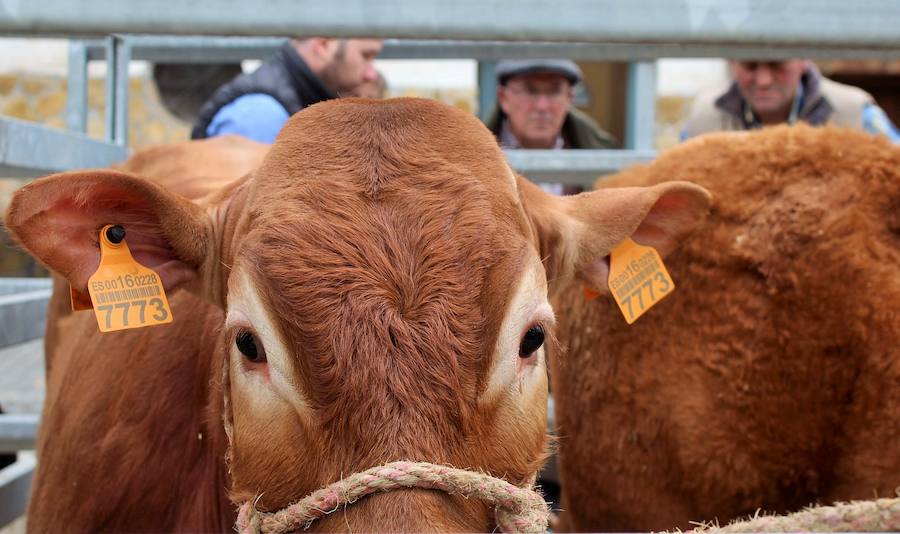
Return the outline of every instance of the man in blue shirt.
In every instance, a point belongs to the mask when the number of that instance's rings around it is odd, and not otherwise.
[[[743,130],[784,123],[792,124],[801,121],[814,125],[832,124],[839,126],[859,129],[884,136],[896,143],[900,142],[900,133],[870,95],[861,89],[835,82],[824,77],[808,59],[794,59],[783,61],[730,61],[733,79],[728,85],[703,92],[696,97],[682,132],[682,139],[713,131]]]
[[[283,125],[291,115],[316,102],[352,94],[362,83],[374,81],[377,77],[373,61],[382,48],[382,41],[373,39],[348,39],[310,38],[301,40],[290,40],[280,47],[275,54],[251,74],[241,74],[231,82],[219,88],[201,110],[191,136],[196,139],[228,134],[237,134],[259,142],[272,143]]]

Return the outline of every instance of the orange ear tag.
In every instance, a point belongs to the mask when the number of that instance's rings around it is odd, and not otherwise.
[[[114,225],[107,225],[100,232],[99,238],[101,257],[98,269],[89,279],[88,288],[100,331],[105,332],[163,324],[171,322],[173,318],[161,279],[155,271],[136,262],[123,238],[119,243],[113,243],[107,236],[107,230]]]
[[[659,254],[653,247],[639,245],[630,239],[626,239],[611,252],[609,288],[627,323],[631,324],[653,306],[674,290],[675,285],[665,267]]]
[[[70,302],[73,311],[77,311],[93,309],[93,306],[89,295],[83,292],[75,290],[70,284]]]

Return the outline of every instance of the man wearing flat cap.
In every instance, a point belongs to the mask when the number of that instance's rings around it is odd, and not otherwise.
[[[495,70],[498,82],[497,99],[498,105],[485,124],[495,135],[503,148],[546,149],[591,149],[616,148],[616,139],[603,130],[588,116],[572,107],[573,87],[582,80],[581,70],[574,62],[567,60],[505,60],[497,63]]]

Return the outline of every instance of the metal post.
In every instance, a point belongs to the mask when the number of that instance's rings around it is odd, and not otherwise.
[[[30,489],[36,463],[34,457],[24,457],[20,456],[19,460],[13,464],[0,471],[0,528],[5,526],[23,515],[26,511]]]
[[[517,2],[506,0],[451,2],[444,0],[393,0],[389,2],[350,0],[328,3],[325,10],[319,0],[272,0],[261,10],[260,3],[229,0],[112,2],[108,0],[3,0],[0,4],[0,33],[7,35],[100,35],[106,33],[141,34],[293,36],[298,37],[325,35],[336,37],[458,39],[627,43],[634,45],[678,43],[794,46],[799,45],[900,50],[900,14],[896,0],[793,0],[789,2],[736,0],[656,0],[641,2],[630,0],[569,0]]]
[[[5,453],[31,449],[35,447],[37,432],[39,425],[39,414],[0,414],[0,452]]]
[[[90,138],[81,133],[76,133],[49,127],[35,123],[0,116],[0,176],[11,177],[34,177],[73,169],[106,167],[126,159],[128,154],[126,147]]]
[[[116,133],[115,129],[116,125],[115,117],[116,105],[116,74],[117,64],[116,57],[118,50],[115,42],[119,39],[115,36],[108,36],[105,41],[105,56],[107,68],[105,88],[105,111],[106,133],[106,140],[110,142],[115,142],[116,137]]]
[[[628,72],[628,93],[626,107],[626,140],[625,147],[638,150],[647,149],[653,149],[655,144],[656,75],[656,62],[652,61],[630,62]]]
[[[132,54],[132,46],[128,39],[123,37],[116,37],[116,45],[117,49],[115,60],[115,107],[114,112],[115,130],[115,136],[113,140],[117,145],[127,146],[128,142],[129,91],[129,65]]]
[[[478,115],[482,121],[486,121],[489,115],[495,107],[497,86],[495,71],[496,62],[478,61],[477,81],[478,85]]]
[[[88,85],[87,71],[88,55],[86,43],[79,40],[71,40],[69,44],[68,61],[68,77],[66,115],[67,128],[73,132],[85,133],[87,129]]]
[[[741,45],[730,43],[707,44],[687,43],[643,43],[639,44],[576,42],[537,42],[482,40],[420,40],[387,38],[378,59],[466,59],[488,61],[517,58],[552,59],[563,57],[578,61],[640,61],[661,58],[723,58],[765,60],[775,60],[801,57],[816,59],[878,59],[892,61],[898,58],[898,50],[887,48],[848,48],[839,44],[793,45],[778,46],[768,45]],[[130,35],[126,38],[133,50],[132,59],[163,63],[223,63],[246,59],[266,59],[284,42],[284,38],[246,37],[147,35]],[[87,40],[89,61],[104,59],[103,40]]]

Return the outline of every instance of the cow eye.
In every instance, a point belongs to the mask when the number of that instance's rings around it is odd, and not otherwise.
[[[250,361],[256,363],[262,363],[266,361],[265,353],[264,352],[257,342],[254,335],[250,332],[242,329],[235,338],[235,344],[239,351]]]
[[[525,333],[521,342],[519,355],[521,358],[525,358],[529,357],[543,345],[545,336],[543,328],[539,325],[534,325]]]

